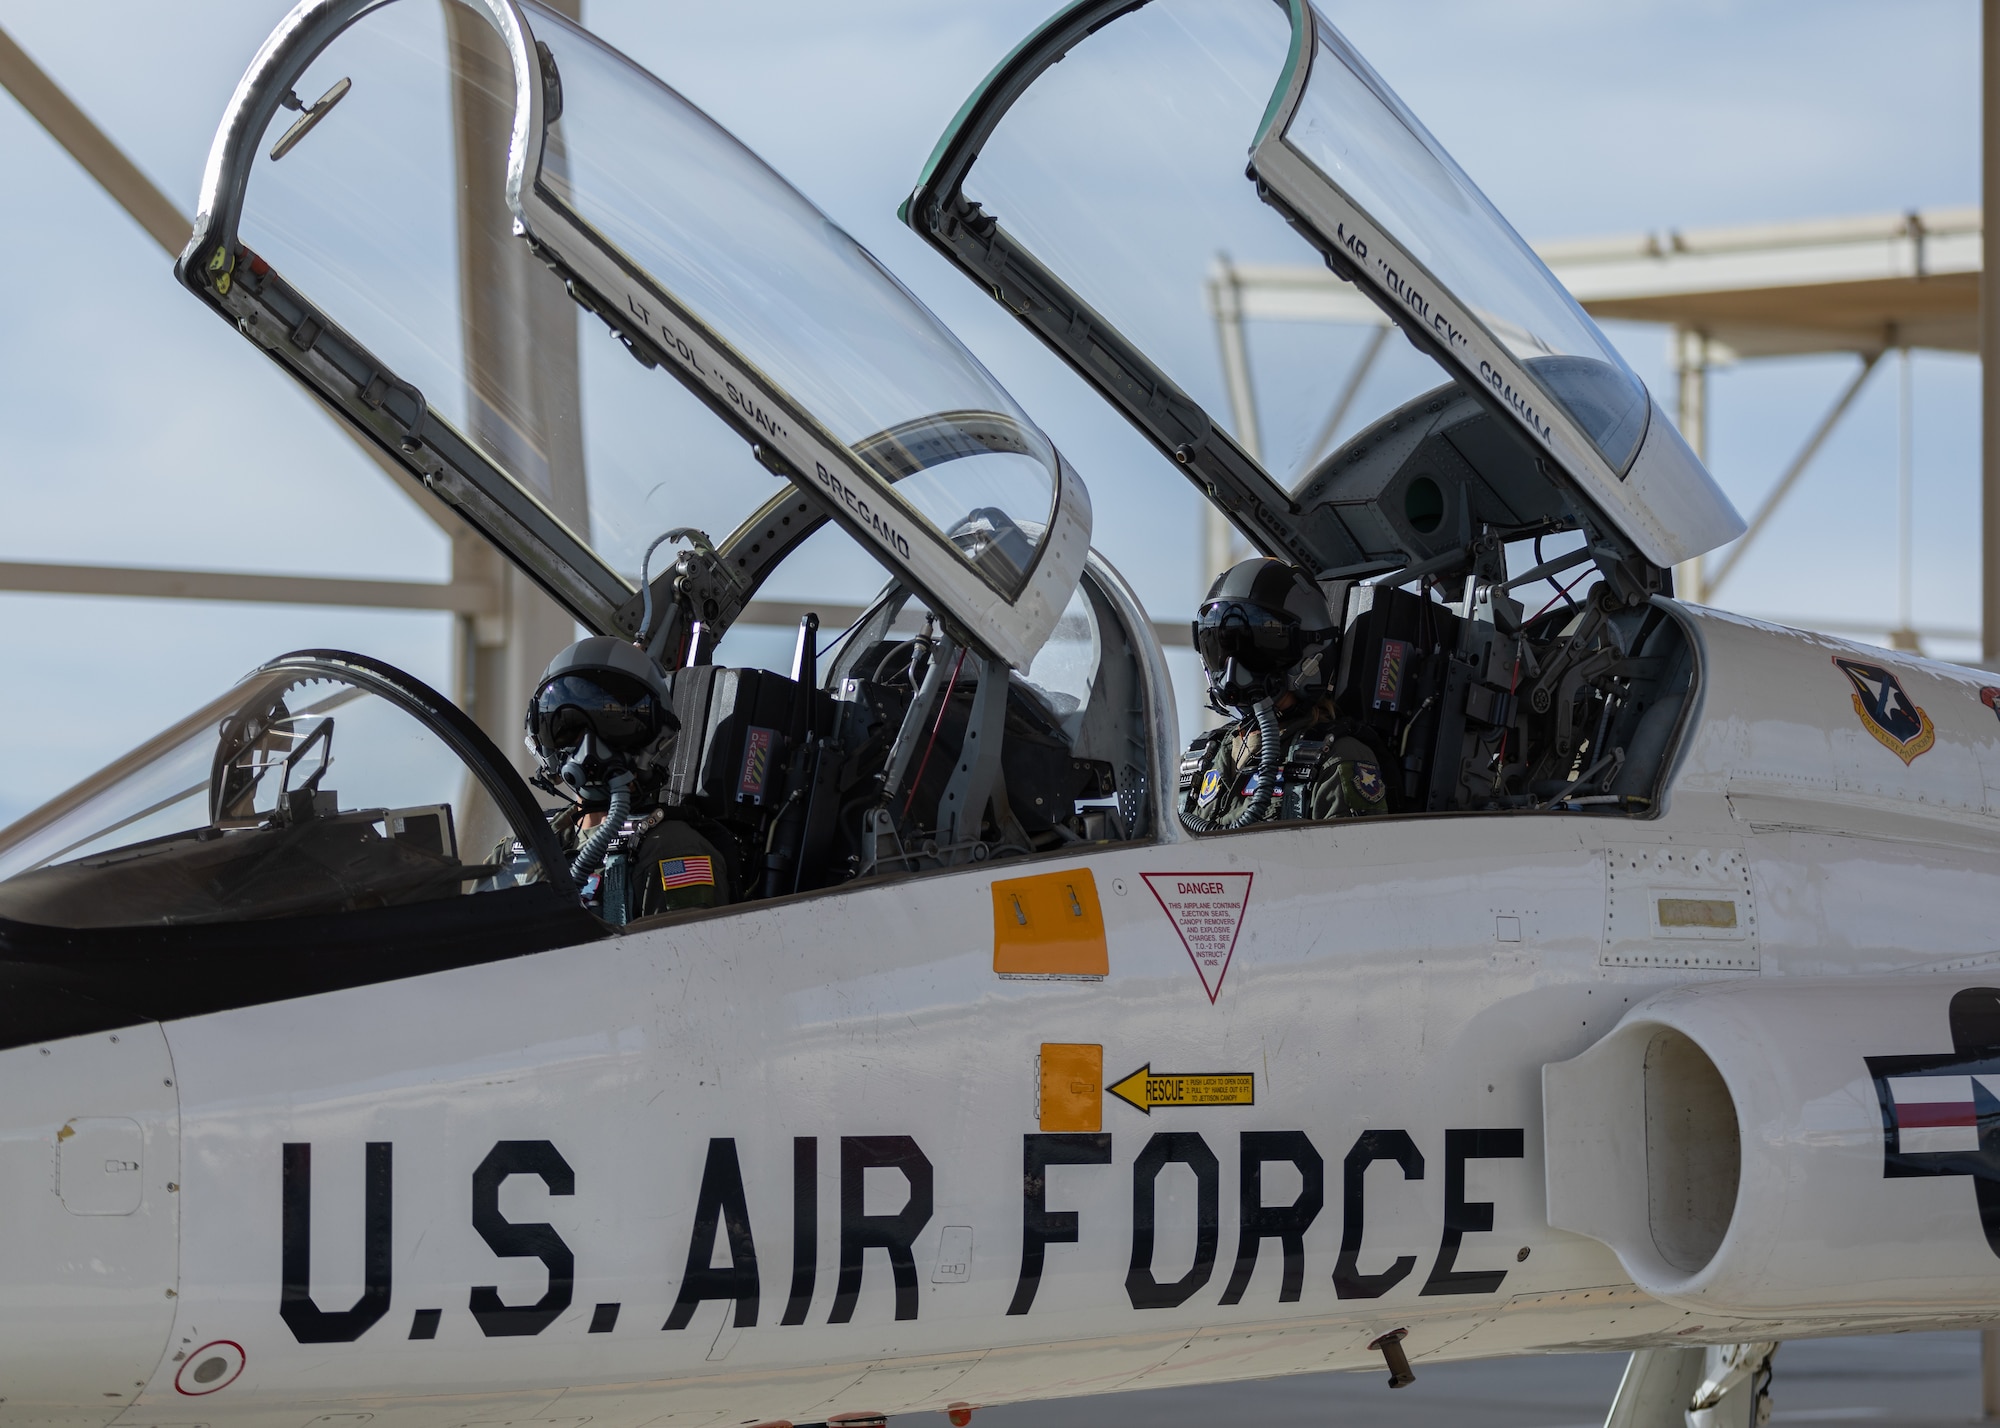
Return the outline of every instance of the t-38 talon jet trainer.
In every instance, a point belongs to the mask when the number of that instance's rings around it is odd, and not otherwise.
[[[1748,1425],[1782,1339],[1982,1323],[2000,1303],[2000,693],[1975,673],[1677,604],[1670,567],[1737,535],[1742,523],[1613,349],[1373,70],[1305,0],[1083,0],[1012,51],[952,122],[902,215],[1066,360],[1262,552],[1301,569],[1327,601],[1326,696],[1379,761],[1381,815],[1191,833],[1163,651],[1128,586],[1093,552],[1084,484],[985,370],[873,259],[707,116],[572,22],[527,0],[305,0],[259,50],[218,131],[179,281],[532,577],[596,640],[545,683],[530,732],[582,729],[532,788],[464,712],[397,670],[349,652],[289,653],[0,836],[0,1423],[417,1428],[813,1423],[1176,1384],[1568,1349],[1635,1349],[1614,1421]],[[1210,384],[1173,327],[1218,247],[1253,260],[1316,252],[1442,369],[1424,389],[1282,482],[1192,396]],[[718,643],[779,566],[834,547],[873,557],[888,584],[852,630],[823,649],[809,617],[789,672],[718,664]],[[684,387],[756,457],[687,474],[705,422]],[[664,828],[709,850],[645,855]],[[256,391],[216,390],[215,424]]]

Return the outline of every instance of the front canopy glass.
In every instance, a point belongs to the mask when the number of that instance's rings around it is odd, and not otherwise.
[[[678,549],[715,550],[704,595],[689,618],[726,625],[774,566],[829,517],[860,545],[859,562],[814,543],[791,576],[833,602],[857,601],[879,582],[866,556],[921,589],[962,627],[1015,664],[1025,664],[1064,608],[1088,544],[1088,497],[1045,437],[963,346],[874,259],[748,149],[669,87],[555,11],[514,0],[308,0],[266,44],[218,135],[203,193],[204,223],[182,264],[183,281],[359,424],[598,633],[636,634],[645,554],[669,531],[687,532],[649,567],[655,580]],[[693,647],[684,640],[662,650],[670,664]]]
[[[988,372],[884,267],[750,150],[675,91],[562,16],[534,6],[531,19],[561,78],[562,114],[550,125],[540,187],[629,266],[643,273],[842,441],[940,532],[985,557],[980,563],[1008,594],[1019,588],[1032,549],[1014,552],[977,534],[977,513],[993,510],[1014,524],[1047,525],[1055,489],[1055,451]],[[620,536],[623,543],[653,534],[643,525]],[[752,424],[775,418],[741,405]],[[600,519],[614,525],[622,515],[608,510]]]

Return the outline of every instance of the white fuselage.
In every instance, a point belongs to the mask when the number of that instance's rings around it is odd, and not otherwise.
[[[1865,729],[1835,658],[1857,647],[1698,611],[1699,698],[1657,819],[1518,813],[1355,820],[960,870],[707,913],[582,947],[0,1054],[7,1225],[0,1233],[0,1420],[153,1423],[287,1421],[425,1428],[522,1420],[619,1428],[906,1410],[1375,1365],[1371,1339],[1402,1327],[1414,1361],[1555,1348],[1766,1339],[1970,1316],[1965,1290],[1756,1320],[1647,1296],[1600,1241],[1548,1227],[1542,1067],[1578,1056],[1652,995],[1696,984],[1950,969],[1997,954],[1990,913],[2000,898],[2000,725],[1974,674],[1868,649],[1935,723],[1935,746],[1908,761]],[[1024,1137],[1044,1134],[1043,1046],[1099,1046],[1105,1084],[1133,1073],[1251,1075],[1253,1103],[1135,1106],[1101,1095],[1108,1164],[1072,1139],[1073,1160],[1024,1178]],[[1102,980],[1025,980],[995,975],[995,878],[1088,870],[1102,906],[1109,972]],[[1245,873],[1249,895],[1215,994],[1146,877]],[[1826,1091],[1812,1131],[1892,1220],[1912,1182],[1881,1178],[1880,1116],[1858,1060],[1852,1085]],[[1255,1263],[1243,1285],[1245,1150],[1260,1152],[1262,1206],[1299,1202],[1313,1153],[1324,1204],[1298,1237],[1291,1297],[1283,1232],[1252,1238]],[[1923,1183],[1975,1284],[2000,1289],[1969,1184]],[[1666,927],[1654,911],[1665,894],[1734,911]],[[298,1327],[366,1320],[354,1338],[301,1343]],[[677,1316],[691,1262],[720,1293]],[[284,1310],[288,1242],[312,1311]],[[1939,976],[1934,1040],[1948,1050],[1943,1005],[1959,984]],[[1032,1295],[1022,1283],[1027,1238],[1045,1241]]]

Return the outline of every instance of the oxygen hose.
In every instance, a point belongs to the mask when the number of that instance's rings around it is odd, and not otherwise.
[[[1268,813],[1274,796],[1281,751],[1274,701],[1267,697],[1255,703],[1251,712],[1259,734],[1259,755],[1254,788],[1250,799],[1241,810],[1224,823],[1218,824],[1197,814],[1185,813],[1181,815],[1183,823],[1196,833],[1238,830],[1263,819]]]
[[[1281,751],[1274,701],[1267,696],[1253,706],[1252,713],[1259,735],[1259,755],[1255,788],[1248,803],[1224,825],[1225,830],[1236,830],[1263,819],[1269,811],[1274,798]]]
[[[579,849],[570,867],[571,879],[579,886],[596,870],[621,832],[631,808],[631,775],[623,774],[612,781],[609,803],[604,819]]]

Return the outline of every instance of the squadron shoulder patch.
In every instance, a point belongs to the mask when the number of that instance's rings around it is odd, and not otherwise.
[[[1218,795],[1223,784],[1218,769],[1210,768],[1203,775],[1200,783],[1198,800],[1201,805],[1211,804]]]
[[[1884,667],[1835,656],[1833,660],[1854,686],[1852,700],[1855,711],[1870,734],[1908,764],[1933,747],[1937,733],[1930,717],[1908,697],[1895,673]]]
[[[1353,765],[1353,785],[1357,794],[1363,799],[1371,803],[1383,800],[1386,795],[1386,786],[1377,764],[1365,761],[1356,761]]]

